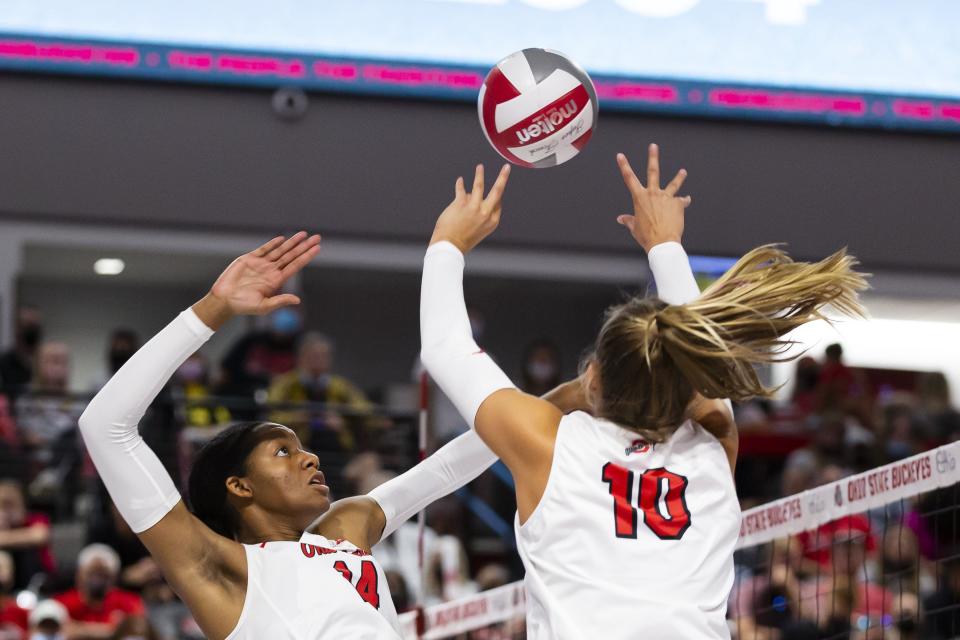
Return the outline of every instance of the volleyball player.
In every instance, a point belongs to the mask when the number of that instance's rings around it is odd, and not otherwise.
[[[453,201],[438,218],[424,261],[421,300],[421,356],[427,369],[469,423],[510,469],[516,486],[518,547],[526,569],[528,638],[729,638],[724,610],[733,579],[732,555],[741,520],[732,474],[737,454],[737,431],[726,398],[739,400],[766,393],[752,365],[774,360],[787,332],[818,317],[827,303],[846,314],[861,313],[857,293],[866,283],[853,269],[856,261],[842,251],[814,264],[794,262],[775,247],[753,249],[700,296],[692,277],[684,294],[674,300],[635,298],[608,310],[582,377],[582,401],[591,411],[566,414],[553,404],[521,393],[471,338],[462,289],[464,255],[498,227],[509,167],[505,166],[485,198],[483,168],[478,166],[470,194],[458,179]],[[650,146],[646,187],[638,180],[623,154],[617,160],[633,201],[634,215],[617,218],[652,258],[663,253],[685,260],[680,243],[688,198],[676,195],[686,175],[682,171],[664,188],[660,189],[658,149]]]

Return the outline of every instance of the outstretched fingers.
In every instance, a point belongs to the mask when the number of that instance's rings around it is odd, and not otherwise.
[[[655,143],[651,143],[648,152],[647,179],[647,189],[660,189],[660,183],[659,149]]]
[[[496,180],[487,196],[484,200],[484,204],[493,210],[499,208],[509,177],[511,169],[509,164],[504,164],[500,171]]]
[[[264,300],[259,310],[263,314],[270,313],[282,307],[300,304],[301,301],[299,297],[293,294],[280,294],[271,297]]]
[[[294,259],[288,264],[281,269],[281,273],[284,279],[288,278],[302,269],[318,254],[320,249],[318,236],[318,243],[311,246],[305,251]]]
[[[258,257],[262,257],[272,250],[280,245],[285,239],[285,237],[281,235],[274,238],[259,247],[251,252],[252,255]]]
[[[671,196],[676,196],[676,195],[683,184],[687,176],[687,173],[685,169],[680,169],[676,175],[664,189],[664,192]]]
[[[470,197],[473,202],[478,203],[483,200],[484,186],[484,168],[482,164],[478,164],[476,168],[474,181]]]
[[[300,243],[307,235],[305,231],[300,231],[295,234],[277,246],[276,246],[264,256],[267,260],[276,261]]]
[[[644,187],[637,177],[628,160],[623,153],[617,153],[617,159],[618,167],[619,167],[625,184],[629,190],[633,193],[638,191],[642,192]]]
[[[301,241],[277,259],[275,263],[278,268],[282,269],[313,247],[319,245],[320,241],[320,236],[316,234]]]

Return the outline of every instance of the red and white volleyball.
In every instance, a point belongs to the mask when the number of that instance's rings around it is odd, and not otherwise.
[[[586,72],[561,53],[539,48],[528,48],[504,58],[488,74],[480,90],[478,108],[481,125],[488,140],[501,156],[512,163],[529,168],[545,168],[559,165],[575,157],[586,144],[596,126],[598,104],[594,86]]]

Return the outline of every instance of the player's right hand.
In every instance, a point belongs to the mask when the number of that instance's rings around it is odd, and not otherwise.
[[[660,188],[659,150],[656,144],[651,144],[648,153],[647,182],[645,187],[637,177],[624,154],[617,154],[617,162],[626,185],[632,197],[634,215],[618,215],[617,222],[626,227],[637,242],[647,251],[658,244],[671,241],[681,242],[684,226],[684,209],[691,204],[691,198],[687,196],[680,197],[676,195],[688,174],[682,168],[665,188]]]

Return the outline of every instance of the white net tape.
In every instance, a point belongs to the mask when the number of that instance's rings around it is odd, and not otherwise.
[[[960,482],[960,442],[955,442],[923,453],[756,507],[743,512],[738,549],[757,545],[804,531],[808,531],[840,518],[878,508],[896,501]]]

